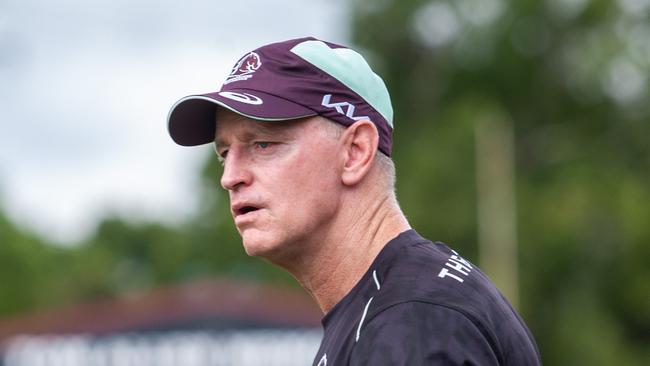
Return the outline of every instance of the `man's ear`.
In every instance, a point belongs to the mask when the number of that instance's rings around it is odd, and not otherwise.
[[[369,172],[373,164],[374,158],[378,148],[379,135],[376,127],[370,120],[359,120],[347,128],[342,136],[344,152],[344,163],[342,174],[342,180],[343,184],[350,186],[358,184]]]

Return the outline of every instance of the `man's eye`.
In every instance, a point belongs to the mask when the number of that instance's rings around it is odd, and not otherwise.
[[[256,144],[259,148],[264,149],[268,148],[271,144],[271,142],[267,142],[263,141],[261,142],[256,142]]]

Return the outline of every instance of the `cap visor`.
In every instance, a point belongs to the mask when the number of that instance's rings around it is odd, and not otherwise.
[[[168,129],[171,137],[178,145],[191,146],[204,144],[214,141],[215,127],[216,107],[221,106],[243,116],[260,121],[280,121],[312,116],[318,114],[312,110],[301,105],[273,95],[254,90],[238,89],[199,95],[194,95],[183,98],[173,105],[168,115]]]

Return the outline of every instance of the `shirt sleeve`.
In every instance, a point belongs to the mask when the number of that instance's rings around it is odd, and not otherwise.
[[[349,365],[362,366],[370,365],[374,366],[467,365],[479,365],[484,366],[499,365],[498,359],[488,341],[472,321],[460,312],[446,307],[420,302],[409,302],[393,306],[376,315],[361,329],[358,340],[352,352]]]

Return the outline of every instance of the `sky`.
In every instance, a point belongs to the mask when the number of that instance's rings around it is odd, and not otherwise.
[[[216,91],[240,55],[266,43],[311,35],[337,43],[349,44],[347,2],[343,0],[290,0],[231,2],[212,0],[158,1],[96,0],[63,0],[52,2],[29,0],[0,0],[0,168],[0,209],[19,225],[57,243],[73,243],[91,234],[100,218],[110,214],[169,223],[180,222],[196,209],[199,171],[212,147],[187,148],[175,145],[166,132],[166,116],[173,103],[185,95]]]

